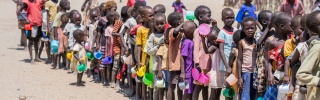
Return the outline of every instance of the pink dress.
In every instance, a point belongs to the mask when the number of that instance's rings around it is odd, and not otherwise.
[[[194,61],[195,65],[197,62],[202,70],[206,70],[210,69],[211,66],[210,65],[211,62],[209,61],[210,57],[210,55],[205,53],[203,47],[201,38],[199,34],[198,30],[197,28],[194,32],[194,40],[193,38],[194,44],[194,52],[193,50]],[[215,61],[214,63],[216,63]]]
[[[211,68],[209,72],[208,71],[208,75],[210,79],[209,84],[210,88],[223,88],[223,87],[225,80],[225,72],[220,70],[220,57],[221,59],[219,51],[216,51],[212,54],[210,54],[212,64],[211,62]]]
[[[58,54],[64,53],[66,51],[65,48],[67,48],[68,44],[67,43],[67,36],[64,35],[62,29],[61,28],[57,28],[58,37],[59,45],[58,50]]]

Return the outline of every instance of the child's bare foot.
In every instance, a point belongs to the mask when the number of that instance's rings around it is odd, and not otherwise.
[[[81,83],[82,84],[76,84],[76,86],[81,87],[81,86],[85,86],[85,85]]]
[[[33,60],[32,59],[30,63],[33,65],[35,64],[35,61]]]
[[[114,88],[115,87],[115,83],[111,83],[110,86],[112,88]]]
[[[42,62],[42,60],[38,58],[34,59],[35,62]]]

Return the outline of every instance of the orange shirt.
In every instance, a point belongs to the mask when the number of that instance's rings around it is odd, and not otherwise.
[[[169,71],[180,71],[180,59],[181,55],[180,51],[181,49],[181,45],[182,33],[179,33],[178,36],[174,37],[173,34],[174,28],[171,28],[169,32]]]
[[[113,51],[114,53],[112,54],[120,54],[121,50],[121,38],[118,36],[113,36]],[[121,20],[117,20],[114,25],[113,33],[121,34],[119,32],[119,31],[123,23]]]

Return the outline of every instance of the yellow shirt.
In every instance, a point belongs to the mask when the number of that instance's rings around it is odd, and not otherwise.
[[[55,17],[53,23],[53,27],[60,27],[61,23],[61,16],[63,13],[62,12],[58,12]]]
[[[45,10],[48,10],[49,12],[50,18],[49,16],[49,21],[52,22],[54,21],[55,16],[57,13],[57,9],[58,5],[51,1],[47,1],[45,4]]]
[[[145,65],[146,64],[147,54],[146,52],[143,52],[144,47],[146,46],[149,34],[149,28],[147,28],[143,26],[142,26],[138,28],[136,38],[136,44],[137,46],[141,46],[141,53],[142,51],[141,56],[141,60],[139,61]]]

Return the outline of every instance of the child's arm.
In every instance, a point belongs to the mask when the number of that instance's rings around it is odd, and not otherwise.
[[[83,12],[87,3],[89,2],[89,0],[85,0],[81,8],[81,12]]]
[[[262,30],[262,26],[261,25],[258,21],[259,20],[255,20],[255,22],[257,26],[260,30]]]
[[[26,21],[27,23],[31,23],[30,22],[26,16],[23,16],[21,12],[26,8],[29,6],[25,3],[22,3],[21,8],[16,12],[18,16],[22,16]]]
[[[316,87],[320,88],[320,80],[319,76],[315,76],[314,77],[313,73],[316,69],[318,72],[316,74],[318,75],[319,73],[318,67],[319,63],[319,54],[320,56],[319,50],[318,50],[311,48],[311,49],[308,53],[308,54],[305,59],[305,60],[301,65],[301,66],[297,72],[297,76],[296,74],[297,79],[308,86]]]
[[[243,17],[245,13],[244,9],[241,7],[236,17],[236,21],[238,22],[237,27],[237,29],[239,29],[241,25],[242,21],[244,18]]]
[[[162,56],[158,55],[157,58],[158,56],[158,62],[157,60],[158,64],[158,74],[157,75],[158,79],[161,79],[163,77],[162,72]]]
[[[229,62],[229,66],[233,68],[233,63],[235,60],[239,60],[237,59],[235,59],[235,55],[236,57],[235,52],[232,48],[232,51],[230,53],[229,60],[228,64]]]
[[[147,43],[146,47],[147,45],[147,54],[150,55],[155,55],[157,52],[160,46],[160,44],[154,44],[154,40],[153,42],[154,38],[154,35],[150,35],[148,39]],[[160,42],[163,40],[159,41]]]
[[[185,78],[185,70],[184,63],[184,59],[181,55],[180,60],[180,66],[181,74],[180,72],[180,77],[183,81]]]
[[[237,61],[238,73],[239,79],[238,77],[239,83],[239,88],[243,88],[243,82],[241,74],[242,73],[242,69],[243,55],[243,48],[241,44],[242,44],[242,43],[241,39],[238,44],[239,44],[238,47],[238,57]]]
[[[129,53],[128,52],[128,47],[125,43],[125,41],[123,37],[126,33],[125,33],[128,29],[129,28],[124,25],[123,27],[125,28],[121,31],[120,35],[121,33],[121,37],[119,38],[121,38],[121,42],[123,47],[125,50],[125,54]],[[128,39],[129,39],[130,35],[131,34],[127,34]]]
[[[181,28],[183,27],[183,23],[182,23],[174,29],[173,33],[173,37],[175,37],[176,38],[180,32]]]
[[[97,50],[98,48],[97,49],[98,42],[97,41],[98,39],[97,38],[98,34],[96,30],[94,30],[93,33],[93,38],[92,43],[93,41],[91,48],[92,52],[93,52],[97,51],[95,50],[94,49],[95,46]]]
[[[257,46],[258,46],[266,40],[269,33],[269,31],[270,27],[266,27],[266,28],[261,36],[258,40],[257,42]],[[268,26],[270,26],[269,24]]]
[[[202,36],[201,35],[201,39],[203,47],[203,48],[206,54],[211,54],[215,52],[217,48],[216,46],[212,45],[208,48],[205,42],[205,38]]]
[[[136,51],[137,55],[137,67],[140,68],[141,64],[142,66],[141,59],[142,45],[142,36],[140,35],[142,35],[140,30],[138,28],[137,33],[136,37],[137,36],[136,38],[137,52]]]
[[[232,70],[228,64],[226,60],[226,58],[224,52],[224,43],[222,42],[223,43],[219,43],[219,48],[221,60],[222,60],[224,65],[225,65],[226,69],[226,76],[229,76],[231,74]]]
[[[268,53],[270,49],[269,46],[270,48],[271,43],[269,42],[272,42],[267,40],[264,47],[264,51],[265,49],[266,51],[264,55],[265,59],[265,63],[268,77],[267,81],[267,85],[268,83],[270,85],[275,84],[275,80],[272,72],[272,60],[271,60],[267,57],[269,56]]]

